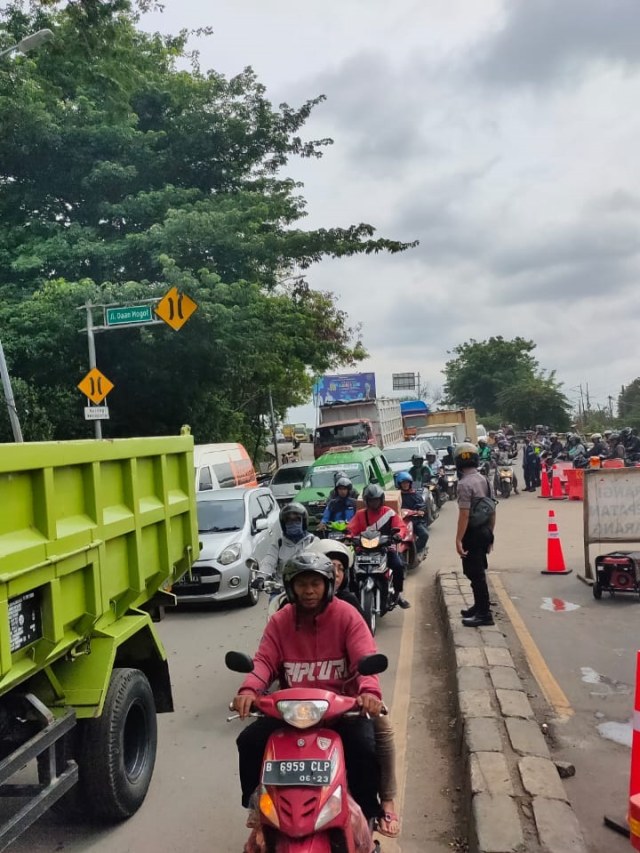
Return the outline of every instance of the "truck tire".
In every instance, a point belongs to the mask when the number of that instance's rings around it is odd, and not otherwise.
[[[148,680],[144,673],[135,668],[114,668],[102,713],[99,718],[85,721],[80,756],[80,783],[85,801],[90,803],[93,816],[112,822],[126,819],[136,812],[146,797],[154,768],[157,744],[157,720],[153,694]]]

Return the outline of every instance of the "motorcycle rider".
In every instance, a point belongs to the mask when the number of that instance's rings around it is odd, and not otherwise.
[[[478,454],[480,463],[486,462],[491,463],[493,454],[492,448],[488,443],[487,437],[482,436],[478,438]],[[497,441],[494,435],[494,441],[496,447],[497,445]]]
[[[402,471],[395,478],[401,492],[401,504],[403,509],[411,510],[420,513],[420,517],[414,517],[412,520],[416,543],[416,549],[418,554],[422,554],[426,547],[429,537],[427,526],[424,520],[427,510],[423,496],[414,489],[413,480],[410,473]]]
[[[350,605],[335,598],[335,570],[331,561],[322,554],[309,552],[295,555],[283,568],[283,582],[290,605],[282,608],[268,621],[254,659],[254,670],[246,676],[231,705],[243,720],[248,716],[257,694],[266,692],[277,678],[286,687],[312,687],[357,697],[363,715],[378,716],[382,709],[380,684],[377,676],[361,676],[355,668],[362,657],[377,653],[375,642],[365,622]],[[377,764],[372,720],[362,717],[342,718],[332,724],[332,728],[339,733],[343,744],[350,792],[368,819],[379,819],[382,815],[377,792]],[[237,738],[243,807],[248,808],[253,794],[260,783],[260,770],[267,740],[274,731],[283,726],[283,722],[265,716],[249,725]]]
[[[424,483],[430,479],[430,469],[425,464],[425,459],[417,453],[411,456],[412,465],[408,472],[412,478],[413,482],[417,484],[418,489],[423,489]]]
[[[397,784],[395,770],[395,747],[394,734],[389,714],[373,717],[376,755],[379,767],[379,793],[383,814],[378,821],[378,831],[388,837],[398,837],[400,828],[399,818],[396,812],[395,799],[397,795]],[[354,552],[342,543],[329,540],[320,540],[312,549],[317,553],[322,553],[330,559],[336,570],[335,597],[350,604],[363,616],[362,610],[357,596],[349,590],[348,577],[354,562]]]
[[[335,487],[336,497],[332,499],[327,503],[320,522],[317,529],[319,531],[323,530],[332,522],[349,522],[355,514],[357,505],[356,499],[352,497],[353,487],[351,480],[348,477],[344,476],[337,479],[335,483]]]
[[[329,501],[339,496],[337,489],[337,482],[341,479],[350,479],[347,474],[343,471],[339,471],[334,474],[334,487],[329,494],[328,499]],[[353,487],[352,483],[349,493],[349,497],[355,500],[358,498],[358,491]]]
[[[586,456],[586,449],[579,435],[572,433],[567,438],[567,453],[570,460],[574,461],[582,456]]]
[[[640,454],[640,439],[637,435],[635,430],[630,427],[624,427],[620,432],[620,439],[625,448],[626,454],[625,458],[634,459]]]
[[[588,452],[590,456],[597,456],[604,457],[608,455],[608,449],[604,443],[602,434],[598,433],[593,433],[591,436],[592,445]]]
[[[618,458],[624,460],[626,454],[624,445],[620,438],[620,434],[616,432],[613,432],[610,437],[609,442],[610,447],[609,458]]]
[[[401,539],[407,535],[407,528],[400,516],[384,504],[385,495],[383,489],[377,484],[369,484],[363,491],[364,508],[359,510],[349,524],[347,530],[348,536],[357,536],[370,527],[374,527],[383,535],[392,536],[394,532]],[[410,604],[403,596],[405,566],[403,561],[393,548],[389,548],[387,555],[388,564],[392,571],[394,588],[396,596],[396,603],[403,609],[410,608]]]
[[[552,433],[549,438],[550,438],[550,442],[548,450],[550,454],[552,459],[555,460],[560,453],[563,452],[564,448],[563,444],[559,439],[557,433]]]
[[[458,486],[458,504],[459,510],[456,534],[456,550],[462,561],[463,572],[470,581],[475,602],[471,608],[461,611],[463,624],[468,627],[477,627],[495,624],[490,609],[490,600],[486,577],[487,565],[487,555],[492,549],[494,540],[495,512],[486,525],[475,527],[469,526],[469,519],[473,503],[476,499],[489,496],[486,479],[478,472],[479,455],[475,446],[470,443],[462,443],[456,447],[455,454],[460,479]]]
[[[317,539],[314,535],[308,532],[308,514],[306,509],[301,503],[293,502],[282,508],[279,517],[283,536],[271,543],[259,567],[260,574],[267,577],[281,577],[284,565],[296,555],[306,550]]]
[[[450,445],[446,447],[446,453],[443,457],[441,461],[443,467],[446,466],[455,466],[455,463],[453,447],[454,446]]]

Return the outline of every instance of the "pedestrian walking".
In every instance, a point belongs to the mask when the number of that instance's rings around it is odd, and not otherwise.
[[[495,501],[491,498],[487,480],[478,472],[479,458],[477,448],[472,443],[462,443],[455,448],[454,455],[459,478],[457,495],[459,512],[456,535],[456,550],[462,561],[463,572],[470,582],[474,599],[473,607],[461,611],[463,625],[470,627],[493,625],[486,574],[488,566],[487,554],[492,550],[494,541],[495,513]]]

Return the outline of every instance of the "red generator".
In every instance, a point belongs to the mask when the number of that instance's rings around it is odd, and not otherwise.
[[[609,592],[612,597],[617,593],[634,593],[640,595],[640,551],[618,551],[596,557],[595,566],[596,577],[592,589],[594,598],[599,600],[602,596],[603,591]]]

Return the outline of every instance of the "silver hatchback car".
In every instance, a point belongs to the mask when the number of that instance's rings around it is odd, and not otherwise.
[[[201,550],[198,560],[194,563],[190,578],[187,574],[181,581],[172,587],[179,604],[217,602],[240,600],[248,607],[258,603],[259,591],[250,588],[250,571],[245,562],[250,559],[261,562],[270,544],[282,536],[279,518],[279,508],[271,491],[266,487],[248,488],[239,487],[197,493],[197,513]]]

